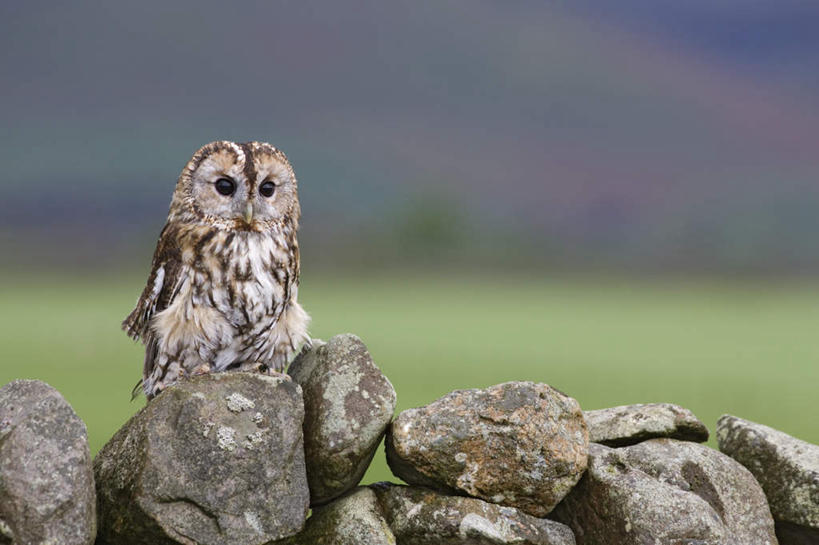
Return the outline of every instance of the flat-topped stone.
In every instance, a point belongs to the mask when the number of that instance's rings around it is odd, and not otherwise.
[[[651,403],[627,405],[597,410],[583,411],[588,427],[590,441],[612,447],[628,446],[653,438],[669,438],[687,441],[706,442],[710,434],[705,425],[688,409],[669,403]]]

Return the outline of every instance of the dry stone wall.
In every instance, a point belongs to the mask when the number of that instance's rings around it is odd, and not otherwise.
[[[619,545],[651,543],[657,545],[802,545],[819,543],[819,447],[758,424],[727,415],[716,426],[720,451],[698,444],[708,439],[708,429],[690,410],[670,404],[641,404],[584,412],[576,400],[546,384],[514,381],[482,389],[460,390],[394,416],[397,394],[358,337],[341,334],[327,341],[313,340],[284,375],[226,373],[196,377],[166,389],[123,426],[91,462],[84,425],[57,391],[38,381],[15,381],[0,389],[0,544],[199,545],[443,545]],[[407,482],[358,485],[384,436],[387,461],[397,478]]]

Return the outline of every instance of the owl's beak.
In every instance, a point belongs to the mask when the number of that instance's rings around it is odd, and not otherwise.
[[[247,224],[251,224],[253,216],[253,206],[251,202],[248,202],[245,210],[244,217],[245,221]]]

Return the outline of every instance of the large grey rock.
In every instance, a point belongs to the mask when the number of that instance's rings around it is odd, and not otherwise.
[[[699,444],[668,439],[654,439],[632,446],[614,449],[597,444],[591,444],[588,471],[578,485],[555,510],[551,516],[572,527],[579,545],[640,545],[648,543],[660,545],[775,545],[774,525],[763,492],[751,474],[742,466],[723,454]]]
[[[652,403],[628,405],[584,412],[591,442],[599,443],[612,447],[632,445],[648,439],[664,437],[688,441],[701,442],[707,441],[709,434],[705,425],[688,409],[670,403]]]
[[[587,466],[588,435],[582,412],[576,401],[548,385],[529,382],[509,382],[485,389],[455,391],[426,406],[402,412],[390,427],[386,442],[387,460],[393,472],[408,483],[435,488],[446,493],[467,494],[494,503],[516,507],[533,516],[544,517],[577,483]]]
[[[735,459],[753,473],[765,492],[772,513],[777,523],[777,531],[781,543],[819,543],[819,446],[811,444],[769,427],[725,414],[718,420],[717,433],[720,450]]]
[[[383,516],[374,492],[368,488],[359,488],[350,494],[314,510],[303,531],[295,536],[275,543],[278,545],[396,545],[396,539]]]
[[[92,544],[96,534],[95,494],[86,427],[60,393],[45,383],[33,380],[16,380],[0,388],[0,543],[69,545]]]
[[[301,530],[307,515],[309,501],[303,452],[302,427],[304,413],[300,388],[287,377],[234,372],[198,376],[180,382],[164,391],[131,419],[101,450],[94,463],[97,484],[100,543],[111,545],[161,545],[175,543],[211,545],[259,544],[292,535]]]
[[[374,363],[366,347],[358,337],[350,334],[333,336],[327,343],[317,340],[296,359],[288,371],[292,379],[302,387],[305,407],[304,437],[308,480],[312,505],[322,504],[355,487],[363,476],[393,416],[396,402],[396,395],[392,385]]]
[[[442,495],[426,488],[400,486],[384,483],[373,485],[388,521],[400,545],[575,545],[573,533],[567,526],[550,520],[533,517],[517,509],[493,504],[474,498]]]

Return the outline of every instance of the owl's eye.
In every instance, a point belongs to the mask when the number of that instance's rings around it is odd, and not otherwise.
[[[275,184],[271,181],[266,181],[260,185],[259,190],[260,194],[265,197],[269,197],[273,195],[275,188]]]
[[[227,178],[219,178],[215,183],[215,188],[221,195],[228,196],[232,195],[235,191],[236,185],[233,181]]]

